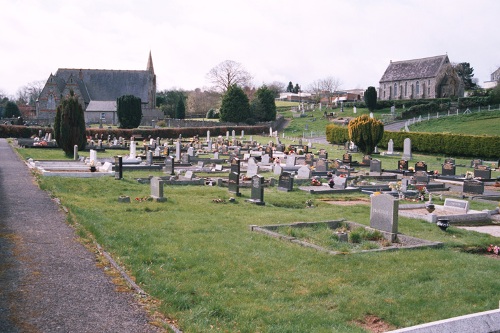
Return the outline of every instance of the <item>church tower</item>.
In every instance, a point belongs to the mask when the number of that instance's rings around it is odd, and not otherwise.
[[[149,71],[149,83],[148,100],[148,104],[151,109],[154,109],[156,106],[156,76],[154,72],[154,70],[152,58],[151,51],[150,51],[146,70]]]

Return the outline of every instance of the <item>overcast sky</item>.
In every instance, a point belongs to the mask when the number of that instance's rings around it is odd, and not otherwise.
[[[306,1],[256,0],[248,1],[226,0],[0,0],[0,92],[14,96],[19,88],[33,81],[45,80],[59,68],[127,69],[144,70],[151,50],[159,90],[178,88],[188,90],[210,86],[205,76],[209,70],[225,60],[237,61],[252,75],[256,86],[274,81],[298,83],[305,91],[313,81],[331,76],[340,79],[342,89],[378,87],[378,82],[390,62],[448,54],[452,63],[469,62],[480,84],[490,79],[490,74],[500,66],[500,39],[499,26],[500,0],[310,0]]]

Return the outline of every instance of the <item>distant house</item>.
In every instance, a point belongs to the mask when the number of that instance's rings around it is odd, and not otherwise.
[[[455,96],[462,97],[464,92],[462,81],[461,81],[449,60],[448,55],[442,55],[433,57],[393,62],[391,61],[385,72],[379,82],[379,90],[378,99],[383,100],[406,99],[426,99],[450,97]]]
[[[75,69],[61,68],[54,74],[50,75],[37,101],[36,118],[54,120],[56,110],[62,99],[69,95],[71,89],[78,98],[84,109],[86,123],[97,123],[101,121],[108,124],[114,124],[118,123],[116,99],[124,95],[132,95],[141,98],[143,114],[155,109],[156,95],[156,77],[153,66],[152,58],[150,52],[146,70],[110,70],[88,69]]]
[[[496,87],[498,83],[500,80],[500,68],[499,68],[491,74],[491,80],[489,81],[485,81],[483,85],[483,88],[488,89]]]
[[[311,98],[311,94],[309,93],[305,93],[301,92],[297,93],[286,92],[284,93],[280,93],[280,96],[278,100],[282,101],[297,102],[303,102],[307,103],[310,102]]]

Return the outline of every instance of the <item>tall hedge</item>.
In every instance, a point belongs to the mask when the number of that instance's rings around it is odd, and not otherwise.
[[[133,128],[137,128],[140,124],[142,116],[142,112],[141,99],[132,95],[125,95],[117,98],[117,111],[118,119],[120,124],[120,128],[126,128],[130,129]]]

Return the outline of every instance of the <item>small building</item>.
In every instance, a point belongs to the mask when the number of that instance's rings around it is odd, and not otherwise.
[[[463,97],[464,91],[463,85],[461,80],[457,74],[447,55],[441,55],[432,57],[417,59],[391,62],[379,82],[379,86],[378,99],[383,100],[408,99],[427,99],[453,97]]]
[[[485,81],[483,85],[483,88],[488,89],[495,88],[500,80],[500,68],[499,68],[491,74],[491,80],[489,81]]]
[[[56,111],[62,99],[69,96],[71,89],[79,100],[84,110],[86,123],[93,123],[118,124],[116,100],[123,95],[131,95],[141,98],[143,114],[155,109],[156,97],[156,78],[150,51],[146,70],[115,70],[59,68],[54,75],[50,75],[37,101],[36,113],[38,119],[47,119],[50,123],[55,117]]]

